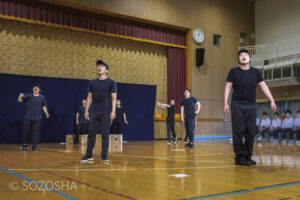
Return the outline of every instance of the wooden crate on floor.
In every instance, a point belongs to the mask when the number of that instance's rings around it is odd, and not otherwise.
[[[73,134],[68,134],[70,135],[66,135],[66,144],[74,144],[74,139],[75,135]]]
[[[123,144],[121,143],[110,143],[109,148],[109,153],[115,153],[122,152],[123,148]]]
[[[88,135],[86,134],[82,135],[79,135],[79,144],[86,145],[87,145],[87,143]]]
[[[122,143],[122,134],[110,134],[109,141],[109,143],[110,145],[114,144],[118,144]]]

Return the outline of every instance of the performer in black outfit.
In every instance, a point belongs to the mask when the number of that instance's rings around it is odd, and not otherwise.
[[[98,131],[100,125],[102,137],[102,149],[101,156],[102,162],[107,163],[109,162],[108,156],[109,140],[109,134],[111,125],[111,121],[116,118],[116,109],[117,87],[115,81],[107,77],[108,70],[108,66],[104,61],[98,60],[96,64],[99,77],[90,81],[88,87],[88,91],[87,104],[85,112],[85,117],[89,122],[89,132],[87,146],[86,154],[80,161],[82,162],[93,161],[93,151],[95,143],[96,135]]]
[[[26,113],[24,117],[23,128],[23,145],[22,150],[27,150],[27,139],[29,135],[29,134],[31,130],[33,134],[32,143],[32,150],[36,151],[37,150],[38,150],[37,146],[38,140],[38,135],[40,124],[40,122],[42,118],[42,109],[47,117],[45,118],[49,118],[49,114],[47,110],[47,106],[45,97],[41,94],[40,93],[41,89],[39,84],[35,84],[33,87],[33,93],[28,94],[24,95],[24,93],[21,93],[18,98],[18,102],[26,102]]]
[[[168,115],[167,116],[166,120],[167,128],[167,132],[168,144],[171,144],[171,133],[172,131],[173,143],[176,143],[177,141],[177,139],[175,131],[175,114],[176,108],[175,103],[175,99],[173,96],[170,101],[170,104],[163,104],[159,102],[158,101],[157,105],[162,108],[167,108]]]
[[[233,140],[233,145],[235,156],[235,165],[256,165],[256,162],[251,159],[253,151],[253,147],[254,139],[256,132],[256,120],[257,116],[256,111],[256,88],[257,84],[259,85],[266,96],[271,102],[271,107],[274,113],[276,109],[276,105],[269,89],[259,71],[255,68],[250,66],[251,57],[250,53],[246,50],[240,50],[238,53],[238,59],[240,66],[231,69],[227,77],[227,82],[225,87],[224,96],[224,111],[225,113],[229,112],[228,100],[232,87],[233,91],[231,105],[232,128]],[[245,143],[243,143],[243,136],[245,139]]]
[[[181,101],[181,118],[182,122],[186,122],[185,123],[186,134],[189,139],[189,143],[186,144],[185,147],[194,147],[194,134],[196,115],[200,112],[201,106],[201,105],[197,98],[193,97],[191,97],[191,91],[188,89],[187,88],[184,92],[185,99]],[[197,110],[195,109],[195,105],[197,105]]]
[[[113,120],[111,128],[111,134],[122,134],[122,130],[124,125],[125,124],[123,123],[128,124],[126,117],[125,109],[121,106],[121,102],[122,101],[118,100],[116,102],[116,118]]]
[[[75,133],[74,142],[74,144],[77,144],[79,141],[79,134],[86,134],[86,130],[88,122],[85,118],[84,114],[85,114],[86,105],[86,101],[84,98],[82,101],[82,106],[79,107],[77,112],[76,115],[76,123],[77,129]]]

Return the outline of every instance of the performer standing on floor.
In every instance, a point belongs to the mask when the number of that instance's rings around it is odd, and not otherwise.
[[[77,144],[79,141],[79,134],[86,134],[86,130],[88,122],[87,118],[86,120],[84,115],[85,113],[86,108],[86,104],[87,104],[85,99],[82,99],[82,104],[78,109],[78,110],[76,114],[76,123],[77,129],[75,133],[74,142],[74,144]]]
[[[121,106],[121,102],[122,101],[118,100],[116,102],[116,118],[113,120],[110,133],[113,134],[122,134],[122,130],[124,125],[125,124],[123,123],[128,124],[128,121],[127,121],[125,109]]]
[[[271,102],[271,107],[274,112],[276,111],[276,105],[269,89],[259,71],[255,68],[250,66],[251,57],[250,53],[246,50],[240,50],[238,53],[238,59],[240,66],[231,69],[228,75],[226,80],[227,82],[225,87],[224,96],[224,112],[227,113],[229,112],[228,100],[232,87],[233,91],[231,105],[232,128],[233,138],[233,145],[235,156],[235,165],[256,165],[256,162],[251,159],[253,151],[253,147],[254,139],[256,132],[256,120],[257,116],[256,99],[256,88],[257,84],[258,84],[266,96]],[[243,136],[245,139],[245,143],[243,143]]]
[[[37,145],[38,141],[38,135],[40,124],[42,117],[42,109],[47,117],[45,118],[49,118],[49,114],[47,108],[46,100],[44,96],[40,94],[41,90],[41,88],[39,84],[35,84],[33,87],[33,93],[28,94],[24,95],[24,93],[21,93],[18,98],[18,102],[26,102],[26,113],[24,117],[23,128],[23,145],[22,150],[27,150],[27,140],[30,132],[31,130],[33,134],[32,143],[32,150],[37,151],[38,149]]]
[[[115,119],[116,115],[116,109],[117,87],[115,81],[107,77],[108,70],[109,68],[107,64],[101,60],[97,60],[96,64],[99,77],[90,81],[88,85],[88,91],[87,104],[85,112],[85,117],[89,122],[89,130],[87,146],[86,155],[79,161],[83,162],[92,161],[93,159],[93,151],[95,143],[96,135],[98,131],[100,125],[102,137],[102,149],[101,156],[102,162],[108,163],[109,159],[107,158],[108,154],[109,142],[109,135],[111,124],[111,120]]]
[[[181,118],[182,122],[185,122],[185,127],[187,136],[189,139],[189,143],[186,144],[185,147],[194,147],[194,133],[196,116],[200,111],[201,107],[200,103],[195,97],[191,97],[191,91],[188,89],[187,88],[184,92],[185,99],[181,101]],[[197,110],[195,109],[195,105],[197,105]],[[184,116],[185,114],[185,118]]]
[[[176,108],[175,103],[175,99],[173,96],[170,101],[170,105],[168,104],[163,104],[159,102],[158,101],[157,105],[162,108],[167,108],[168,115],[167,116],[166,120],[167,128],[167,132],[168,144],[171,144],[171,131],[172,133],[173,139],[173,143],[176,143],[177,141],[177,139],[175,131],[175,114]]]

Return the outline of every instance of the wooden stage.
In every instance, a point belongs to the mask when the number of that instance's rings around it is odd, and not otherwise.
[[[160,200],[169,199],[224,199],[265,200],[300,199],[300,146],[294,145],[271,144],[267,143],[255,145],[255,152],[253,157],[257,162],[258,166],[244,167],[234,165],[232,146],[229,141],[207,141],[195,142],[195,149],[185,149],[183,144],[180,140],[176,144],[168,145],[166,141],[152,141],[144,142],[133,142],[123,143],[122,147],[113,147],[109,156],[111,162],[107,164],[101,163],[99,149],[95,151],[93,163],[79,163],[80,158],[84,155],[85,146],[77,145],[39,144],[39,151],[33,152],[30,145],[28,151],[24,152],[20,150],[21,145],[0,145],[0,199],[20,199],[24,200],[41,199],[138,199]]]

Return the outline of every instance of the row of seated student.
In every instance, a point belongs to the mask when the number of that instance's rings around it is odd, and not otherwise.
[[[271,141],[275,140],[275,142],[283,141],[284,143],[288,140],[285,139],[294,139],[295,143],[300,143],[300,114],[300,110],[297,111],[295,120],[292,116],[292,111],[288,110],[284,112],[283,112],[281,116],[281,118],[279,118],[279,113],[275,112],[271,121],[267,114],[269,113],[265,112],[262,115],[262,119],[257,118],[256,122],[257,128],[257,134],[255,138],[255,141],[262,141],[264,137],[265,138],[267,137],[270,142],[271,139]],[[299,141],[295,141],[298,139]]]

